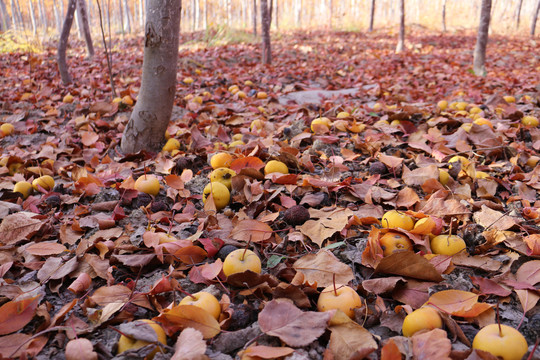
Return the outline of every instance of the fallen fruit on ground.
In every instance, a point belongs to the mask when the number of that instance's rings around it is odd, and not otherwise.
[[[499,330],[499,324],[490,324],[481,329],[476,335],[473,341],[472,348],[482,350],[488,352],[497,357],[503,360],[521,360],[528,350],[528,345],[526,340],[522,334],[517,330],[509,326],[501,324]]]
[[[534,116],[524,116],[521,121],[522,124],[526,126],[529,126],[534,127],[538,126],[540,122],[538,118]]]
[[[179,305],[193,305],[205,310],[213,316],[218,321],[221,311],[221,306],[219,302],[215,296],[205,291],[201,291],[187,296],[180,301]]]
[[[177,139],[173,138],[169,138],[166,143],[163,147],[162,150],[166,152],[171,152],[174,150],[178,150],[180,147],[180,143]]]
[[[146,341],[132,338],[124,335],[121,335],[118,341],[117,355],[131,349],[135,350],[151,344],[151,342]],[[134,321],[136,323],[144,323],[149,325],[155,332],[159,343],[166,345],[167,340],[165,332],[159,324],[154,321],[146,319]],[[149,354],[147,359],[152,360],[158,351],[163,352],[163,347],[159,346],[156,346],[156,349]]]
[[[5,123],[1,125],[0,126],[0,136],[6,136],[11,135],[14,131],[14,126],[10,123]]]
[[[17,192],[23,195],[24,200],[25,199],[32,193],[33,187],[29,182],[25,181],[20,181],[15,184],[15,185],[13,189],[13,192]]]
[[[332,124],[330,120],[326,117],[321,117],[313,120],[310,127],[312,132],[323,132],[328,131]]]
[[[439,235],[431,239],[430,243],[432,252],[436,254],[447,255],[451,256],[461,252],[466,252],[466,244],[464,240],[460,237],[456,235]]]
[[[379,240],[380,245],[383,250],[383,255],[388,256],[395,252],[399,251],[403,251],[412,250],[412,246],[413,246],[412,242],[408,237],[403,234],[395,232],[388,232],[382,236]]]
[[[342,311],[352,319],[354,316],[354,309],[362,306],[362,299],[358,293],[352,288],[348,286],[339,284],[327,286],[320,294],[317,303],[317,309],[322,312],[336,309]]]
[[[135,182],[134,186],[137,191],[149,194],[155,196],[159,193],[160,188],[160,184],[158,179],[154,175],[146,175],[146,174],[139,177]]]
[[[384,214],[381,220],[381,224],[383,228],[400,228],[406,230],[413,230],[415,222],[412,217],[404,213],[397,210],[390,210]]]
[[[208,197],[211,193],[217,210],[220,210],[224,208],[229,204],[230,198],[230,193],[228,189],[225,185],[220,182],[211,182],[207,184],[203,190],[203,203],[206,203]]]
[[[252,271],[256,273],[261,273],[262,267],[260,257],[252,251],[248,249],[239,249],[234,251],[233,251],[227,255],[223,263],[223,272],[227,277],[233,274],[240,273],[244,272],[248,270]]]
[[[54,187],[55,183],[54,179],[51,176],[47,175],[43,175],[33,180],[32,185],[34,189],[34,190],[39,191],[39,187],[40,187],[47,191],[51,191]]]
[[[231,169],[223,167],[222,168],[218,168],[214,170],[209,174],[210,180],[212,182],[219,182],[226,186],[229,190],[230,191],[231,190],[231,186],[232,178],[233,177],[237,175],[235,171]]]
[[[288,174],[289,172],[288,168],[286,164],[280,161],[275,160],[271,160],[265,165],[264,170],[264,174],[277,173]]]
[[[233,160],[233,156],[228,153],[224,152],[220,152],[213,155],[210,160],[210,164],[213,169],[224,167],[229,168]]]
[[[432,330],[436,328],[442,328],[443,325],[442,320],[437,310],[432,307],[426,306],[415,310],[406,316],[403,322],[402,329],[403,336],[410,337],[417,332],[423,330]]]

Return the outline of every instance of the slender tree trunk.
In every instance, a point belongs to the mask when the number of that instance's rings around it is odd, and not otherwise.
[[[368,32],[372,32],[373,30],[374,23],[375,9],[375,4],[376,6],[375,0],[371,0],[370,14],[369,27]]]
[[[33,2],[32,0],[28,0],[29,8],[28,8],[32,26],[32,31],[34,38],[37,34],[37,27]]]
[[[279,30],[279,0],[274,0],[276,1],[275,12],[275,17],[274,15],[275,20],[275,22],[274,20],[276,30]]]
[[[474,51],[473,70],[476,75],[482,76],[486,76],[487,72],[485,66],[486,51],[488,40],[492,1],[490,0],[482,0],[480,19],[480,22],[478,30],[477,39],[476,45]]]
[[[518,3],[516,10],[516,30],[518,30],[519,29],[520,21],[521,10],[522,6],[523,0],[519,0]]]
[[[171,115],[175,95],[177,63],[179,42],[180,19],[182,4],[181,0],[153,0],[148,2],[146,12],[147,20],[145,28],[145,44],[141,87],[137,101],[122,137],[121,148],[126,153],[135,153],[141,150],[159,151],[164,140],[165,134]]]
[[[208,29],[208,0],[204,0],[204,25],[203,25],[205,30]]]
[[[261,17],[262,39],[262,63],[267,65],[271,64],[272,59],[271,48],[270,28],[271,24],[271,9],[269,9],[267,0],[260,0],[261,8]]]
[[[443,33],[446,33],[447,29],[446,24],[446,10],[447,0],[445,0],[443,1],[442,16],[442,27]]]
[[[124,37],[125,34],[124,23],[124,16],[123,11],[122,0],[117,0],[117,11],[118,19],[120,23],[121,27],[121,33]]]
[[[126,30],[128,34],[130,34],[132,30],[131,29],[131,13],[129,5],[128,0],[124,0],[124,7],[126,18]]]
[[[257,34],[257,0],[253,0],[253,34],[256,38]]]
[[[11,23],[7,12],[7,8],[4,2],[4,0],[0,0],[0,6],[1,20],[0,18],[1,23],[0,30],[2,31],[6,31],[10,29],[11,25]]]
[[[138,16],[139,26],[142,30],[144,27],[144,17],[143,4],[143,0],[138,0]]]
[[[400,21],[399,34],[398,41],[395,52],[398,53],[402,52],[404,50],[405,34],[405,0],[400,0],[399,5],[399,15]]]
[[[88,56],[90,59],[94,57],[94,49],[90,31],[89,20],[86,3],[86,0],[78,0],[77,11],[80,21],[83,34],[87,48]]]
[[[328,23],[329,29],[332,29],[332,24],[334,15],[333,10],[333,1],[331,0],[329,0],[329,12],[328,10],[329,17],[329,21]]]
[[[53,5],[53,9],[56,27],[59,35],[61,32],[62,24],[61,20],[62,22],[61,16],[60,16],[58,7],[57,2],[58,1],[54,0]]]
[[[538,17],[540,10],[540,0],[538,0],[536,6],[535,11],[534,11],[531,23],[531,28],[530,33],[531,37],[534,37],[535,33],[536,25]]]
[[[44,6],[43,0],[37,0],[38,13],[39,15],[40,23],[46,34],[48,27],[48,22]]]
[[[75,22],[76,31],[78,39],[84,38],[84,36],[83,29],[78,10],[76,11],[74,16]],[[79,0],[75,0],[77,1]]]
[[[69,0],[68,7],[61,33],[59,42],[58,51],[58,66],[62,81],[64,85],[66,85],[72,82],[72,79],[68,69],[66,58],[66,54],[69,36],[70,31],[73,23],[73,20],[77,4],[77,0]]]

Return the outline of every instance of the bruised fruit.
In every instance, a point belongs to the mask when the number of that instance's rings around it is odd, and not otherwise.
[[[408,237],[403,234],[395,232],[388,232],[382,236],[379,240],[380,245],[383,250],[383,255],[388,256],[395,252],[402,251],[412,250],[412,246],[413,246],[412,242]]]
[[[218,168],[214,170],[209,174],[210,180],[212,182],[219,182],[226,186],[230,191],[232,187],[232,177],[233,177],[237,175],[235,171],[231,169],[223,167],[222,168]]]

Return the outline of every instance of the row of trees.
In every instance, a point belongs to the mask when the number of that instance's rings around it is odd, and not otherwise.
[[[272,0],[272,29],[310,28],[365,29],[385,27],[399,20],[399,3],[394,0]],[[209,29],[218,25],[223,25],[239,29],[262,30],[256,27],[261,18],[260,7],[261,0],[184,0],[182,5],[181,28],[183,32]],[[69,0],[0,0],[0,31],[11,29],[30,30],[36,35],[51,35],[60,33]],[[448,29],[473,28],[480,14],[481,0],[472,1],[468,0],[407,0],[405,3],[408,22],[446,31]],[[117,34],[140,33],[144,27],[146,0],[81,0],[87,9],[90,27],[97,30],[99,26],[99,4],[112,32]],[[492,6],[492,24],[496,24],[495,30],[499,31],[514,32],[528,27],[534,34],[537,15],[538,0],[494,0]],[[84,35],[80,14],[75,14],[74,23],[81,39]]]

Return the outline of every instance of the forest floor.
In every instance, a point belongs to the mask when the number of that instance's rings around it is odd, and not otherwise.
[[[14,130],[0,138],[0,358],[77,359],[141,358],[153,350],[157,337],[151,328],[133,320],[152,319],[164,326],[168,344],[153,359],[283,359],[411,359],[497,359],[491,354],[470,348],[478,329],[497,322],[519,329],[528,343],[527,358],[540,359],[536,344],[540,336],[540,218],[538,192],[540,188],[540,130],[533,122],[540,117],[540,42],[525,38],[492,37],[488,45],[486,78],[471,74],[475,37],[470,34],[435,34],[416,30],[408,35],[408,49],[395,55],[395,38],[384,33],[304,32],[276,35],[272,42],[273,66],[260,66],[260,44],[238,43],[208,46],[208,34],[182,35],[175,106],[168,133],[180,143],[173,152],[122,154],[118,146],[140,85],[143,39],[116,39],[112,57],[115,86],[121,102],[112,101],[106,58],[100,46],[94,59],[86,59],[83,43],[72,43],[67,57],[74,84],[62,86],[56,64],[56,49],[45,46],[42,53],[0,53],[0,124],[12,123]],[[221,151],[233,156],[231,202],[218,212],[212,199],[203,204],[203,189],[209,182],[210,158]],[[340,312],[317,312],[317,301],[324,288],[349,284],[363,300],[348,318]],[[435,307],[444,324],[439,328],[402,337],[403,318],[421,306]],[[246,272],[225,277],[222,263],[232,250],[249,248],[262,260],[262,273]],[[433,254],[432,234],[458,234],[467,244],[455,254]],[[216,319],[206,309],[177,302],[203,289],[216,296],[222,306]],[[419,224],[412,230],[402,224],[391,230],[382,227],[382,215],[395,208]],[[162,187],[155,196],[135,191],[134,179],[155,174]],[[54,178],[54,187],[43,181],[27,198],[12,190],[17,182],[35,180],[45,174]],[[383,238],[389,231],[409,244],[410,248],[387,255]],[[121,333],[149,346],[116,355]],[[263,174],[262,169],[271,159],[285,162],[290,174]]]

